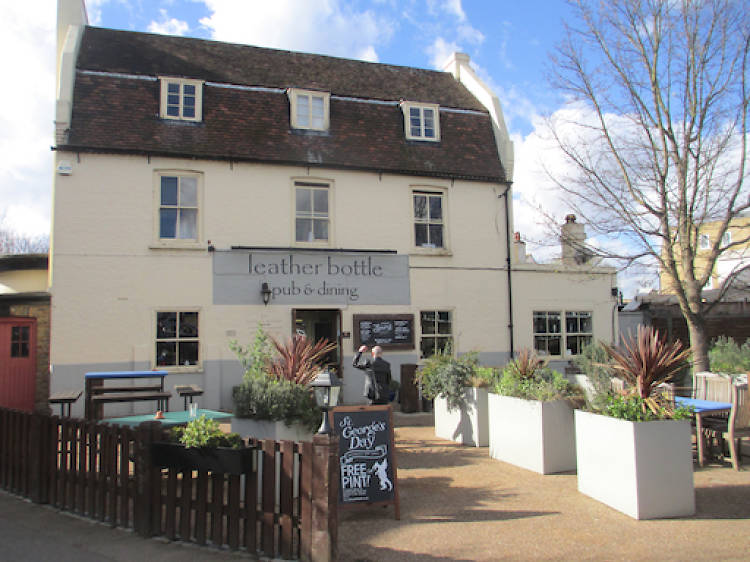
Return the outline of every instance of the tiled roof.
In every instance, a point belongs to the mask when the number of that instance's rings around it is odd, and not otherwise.
[[[497,153],[489,114],[470,92],[448,73],[187,38],[87,27],[84,33],[77,68],[71,128],[67,144],[58,148],[120,152],[129,152],[362,169],[390,172],[502,181],[504,175]],[[159,82],[152,78],[165,75],[206,80],[203,92],[203,122],[192,123],[159,119]],[[290,87],[331,91],[330,130],[326,133],[303,133],[289,128],[289,101],[283,90]],[[405,141],[403,115],[397,104],[371,103],[375,100],[394,102],[404,100],[440,104],[440,143]],[[266,91],[224,87],[228,85],[257,86],[274,90]]]

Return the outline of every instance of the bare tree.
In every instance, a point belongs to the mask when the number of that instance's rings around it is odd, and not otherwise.
[[[745,2],[730,0],[570,0],[577,19],[566,27],[566,37],[552,57],[552,84],[570,98],[571,105],[550,119],[550,131],[575,172],[552,176],[557,186],[565,192],[574,211],[594,230],[597,254],[622,260],[626,264],[655,263],[665,272],[687,324],[695,369],[708,370],[708,345],[705,316],[715,302],[703,302],[702,293],[721,255],[748,244],[748,229],[729,241],[723,237],[733,219],[744,215],[750,206],[746,167],[748,152],[748,59],[750,40],[750,17]],[[699,234],[709,222],[716,227],[716,237],[699,256]],[[737,267],[722,283],[722,296],[736,277],[750,266]]]
[[[13,254],[47,253],[49,250],[49,238],[46,236],[26,236],[19,233],[7,225],[4,213],[0,215],[0,255]]]

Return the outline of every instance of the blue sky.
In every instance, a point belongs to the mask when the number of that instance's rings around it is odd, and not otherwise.
[[[564,99],[547,85],[545,73],[549,53],[563,33],[562,20],[571,15],[563,0],[299,0],[86,0],[89,23],[103,27],[183,35],[426,68],[438,68],[455,49],[469,54],[476,70],[499,97],[516,151],[514,186],[515,230],[519,230],[536,256],[547,257],[555,252],[532,243],[546,238],[544,219],[532,211],[535,201],[555,201],[546,194],[540,161],[552,159],[541,132],[541,116],[562,109]],[[4,75],[17,76],[16,89],[0,89],[0,222],[22,232],[32,234],[48,232],[51,196],[54,93],[55,0],[28,0],[6,6],[6,16],[0,26],[0,49],[13,54]],[[561,224],[567,211],[559,201],[551,206],[556,223]]]

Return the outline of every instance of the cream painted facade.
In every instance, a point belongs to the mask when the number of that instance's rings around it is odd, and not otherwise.
[[[386,352],[397,378],[400,364],[418,362],[420,310],[452,311],[454,346],[458,352],[479,351],[486,364],[503,364],[509,352],[504,204],[500,196],[505,186],[489,183],[319,169],[310,172],[302,167],[129,156],[56,153],[57,160],[72,163],[72,174],[56,176],[54,214],[52,391],[81,385],[82,375],[91,370],[155,369],[155,315],[158,310],[199,311],[200,366],[176,369],[167,386],[194,382],[207,390],[202,403],[208,407],[231,409],[231,388],[241,380],[239,364],[228,347],[231,339],[250,343],[259,322],[273,335],[284,336],[292,332],[292,309],[341,309],[341,332],[353,334],[353,314],[413,313],[416,339],[414,350]],[[228,251],[232,246],[287,247],[303,253],[311,246],[294,243],[294,179],[313,179],[330,182],[331,248],[362,248],[394,251],[409,256],[410,306],[351,305],[339,306],[305,304],[295,305],[214,305],[212,297],[212,255],[208,241],[218,251]],[[165,246],[158,241],[156,192],[159,172],[192,172],[200,175],[199,243],[187,247]],[[412,191],[423,189],[444,193],[446,249],[434,250],[415,247],[413,238]],[[351,366],[353,338],[342,339],[344,398],[349,403],[361,401],[363,376]],[[107,411],[128,410],[133,407],[112,405]]]
[[[20,270],[0,271],[0,294],[14,294],[19,293],[42,292],[47,291],[48,279],[47,269],[31,269],[29,270]]]

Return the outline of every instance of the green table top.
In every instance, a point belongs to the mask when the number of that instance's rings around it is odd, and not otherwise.
[[[148,414],[124,417],[104,419],[103,422],[118,425],[124,425],[134,427],[146,421],[159,421],[166,427],[186,424],[190,421],[189,410],[181,411],[163,412],[164,418],[157,420],[154,418],[154,414]],[[232,418],[234,414],[204,409],[198,409],[196,418],[204,415],[210,419],[220,420],[225,419]]]

